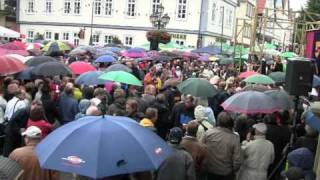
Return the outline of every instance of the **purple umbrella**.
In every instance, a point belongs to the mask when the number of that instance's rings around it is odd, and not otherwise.
[[[142,58],[147,56],[147,54],[145,50],[138,48],[132,48],[122,53],[123,56],[127,58]]]
[[[200,56],[198,59],[198,60],[203,61],[209,61],[209,56]]]
[[[221,106],[227,111],[238,112],[247,114],[251,114],[262,113],[269,114],[277,111],[281,108],[276,104],[272,98],[265,94],[261,92],[255,91],[245,91],[233,95],[224,102],[223,102]]]

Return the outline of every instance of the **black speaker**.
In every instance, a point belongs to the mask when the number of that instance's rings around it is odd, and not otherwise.
[[[312,90],[313,72],[312,64],[310,61],[300,60],[289,60],[287,61],[286,74],[286,83],[285,88],[287,92],[291,95],[298,96],[307,96],[310,91]]]

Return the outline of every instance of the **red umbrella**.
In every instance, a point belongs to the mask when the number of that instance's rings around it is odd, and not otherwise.
[[[1,45],[0,48],[0,56],[11,54],[17,54],[23,56],[29,56],[29,53],[25,50],[13,50],[1,48]]]
[[[15,41],[13,42],[8,43],[1,45],[0,44],[0,48],[10,50],[25,50],[25,45],[21,42]]]
[[[0,65],[1,63],[0,70],[0,75],[2,76],[7,75],[14,74],[22,71],[27,68],[26,67],[23,63],[16,59],[12,57],[8,56],[0,56]]]
[[[242,73],[239,75],[239,78],[246,78],[253,75],[258,74],[260,74],[254,71],[247,71]]]
[[[76,61],[78,62],[74,62],[69,65],[69,67],[74,74],[82,74],[89,71],[96,71],[96,68],[90,64],[82,61]]]

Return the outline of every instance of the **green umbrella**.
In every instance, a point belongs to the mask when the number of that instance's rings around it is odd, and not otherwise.
[[[268,75],[271,79],[272,79],[277,83],[283,83],[285,82],[285,78],[286,74],[283,72],[273,72]]]
[[[234,59],[230,58],[222,58],[219,60],[219,64],[222,65],[226,65],[233,64],[234,63]]]
[[[267,49],[271,49],[275,50],[277,48],[274,44],[266,43],[265,45],[264,43],[264,48]]]
[[[292,58],[298,56],[293,52],[283,52],[283,54],[282,52],[280,56],[284,58]]]
[[[99,79],[107,80],[111,81],[118,82],[126,84],[138,86],[142,86],[142,84],[140,80],[138,79],[133,75],[127,72],[123,71],[111,71],[109,72],[103,73],[103,74],[99,76]]]
[[[197,78],[189,78],[181,83],[177,86],[180,91],[184,94],[191,94],[192,96],[199,97],[212,97],[218,93],[218,91],[213,87],[215,86],[211,85],[209,81],[205,79]]]
[[[269,77],[265,75],[257,74],[259,75],[254,75],[250,76],[243,80],[247,83],[262,84],[268,85],[269,84],[274,84],[275,82],[274,80]]]
[[[54,44],[57,44],[57,48],[58,47],[60,51],[64,51],[71,50],[71,48],[67,43],[60,41],[52,41],[48,43],[43,47],[42,51],[43,50],[44,51],[48,51],[50,47]]]

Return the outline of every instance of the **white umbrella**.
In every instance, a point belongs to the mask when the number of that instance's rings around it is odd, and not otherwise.
[[[0,37],[16,38],[20,38],[20,33],[17,32],[10,29],[6,28],[2,26],[0,26]]]

